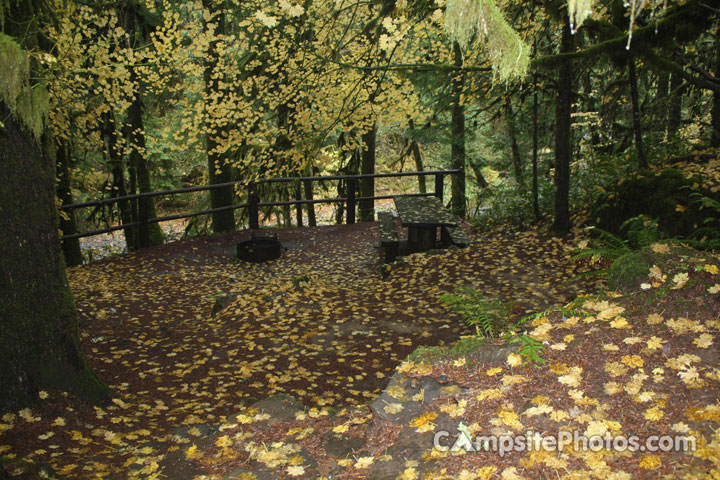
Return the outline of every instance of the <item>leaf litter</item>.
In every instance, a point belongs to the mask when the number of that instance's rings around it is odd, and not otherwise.
[[[172,470],[168,458],[181,458],[210,479],[242,467],[273,469],[278,478],[316,478],[331,466],[341,472],[341,478],[362,478],[393,456],[384,453],[409,428],[430,435],[441,418],[461,419],[477,432],[481,422],[501,431],[576,426],[593,431],[666,432],[671,428],[697,430],[699,422],[717,422],[717,369],[708,365],[708,349],[717,345],[717,319],[657,316],[639,323],[613,300],[581,300],[575,317],[552,312],[535,320],[531,328],[549,344],[566,346],[544,351],[547,368],[520,367],[514,358],[476,369],[461,361],[432,364],[404,362],[400,369],[409,377],[443,377],[464,388],[451,390],[402,427],[372,420],[365,405],[382,392],[399,363],[419,345],[445,345],[473,332],[437,300],[460,285],[470,285],[486,294],[517,302],[517,316],[568,303],[580,293],[596,291],[597,285],[588,279],[578,280],[579,266],[565,262],[573,242],[508,228],[474,236],[471,247],[408,256],[381,275],[374,224],[278,231],[288,250],[279,261],[257,265],[231,262],[232,248],[246,233],[185,240],[70,270],[69,277],[78,302],[84,348],[93,369],[119,394],[112,404],[103,408],[81,405],[65,394],[50,391],[38,407],[3,416],[0,425],[0,456],[48,466],[65,478],[160,478]],[[432,453],[432,441],[425,446],[436,478],[528,478],[574,468],[584,478],[636,468],[669,471],[670,462],[660,456],[600,456],[537,453],[499,458],[485,451],[466,455]],[[256,400],[286,393],[309,407],[275,424],[271,415],[250,407]],[[365,439],[355,456],[336,458],[326,450],[329,437]],[[707,465],[718,441],[706,427],[707,440],[698,458]],[[680,282],[669,282],[674,296],[694,287],[692,272]],[[422,465],[409,462],[399,478],[419,478]],[[686,403],[670,401],[677,388],[689,389]],[[717,260],[705,260],[704,276],[711,275]],[[216,300],[223,299],[224,308],[211,315]],[[398,414],[403,404],[387,405]],[[663,341],[675,355],[668,357]]]

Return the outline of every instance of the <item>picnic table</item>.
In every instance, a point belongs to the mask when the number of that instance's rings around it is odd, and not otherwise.
[[[423,197],[395,197],[394,200],[397,212],[403,227],[408,227],[408,242],[419,251],[426,251],[436,247],[437,235],[438,228],[448,228],[457,227],[457,220],[442,204],[438,198],[425,196]]]

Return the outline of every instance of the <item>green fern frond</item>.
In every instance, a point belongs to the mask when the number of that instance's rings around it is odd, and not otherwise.
[[[443,295],[440,300],[462,316],[468,325],[475,327],[477,334],[486,337],[493,337],[498,335],[509,328],[508,318],[509,316],[509,306],[500,300],[483,295],[471,287],[458,287],[455,294]]]

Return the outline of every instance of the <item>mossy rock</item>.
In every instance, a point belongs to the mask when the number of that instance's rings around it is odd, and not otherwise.
[[[610,289],[625,292],[638,287],[640,283],[646,282],[652,265],[646,252],[633,252],[620,257],[613,262],[608,270],[607,282]]]
[[[658,173],[652,172],[641,172],[634,177],[626,180],[600,198],[589,212],[589,221],[601,229],[616,234],[622,234],[620,226],[629,219],[641,215],[646,215],[657,219],[661,231],[669,237],[688,237],[699,227],[703,226],[706,215],[711,214],[708,210],[702,211],[691,196],[694,193],[700,193],[720,201],[720,194],[703,191],[701,179],[685,178],[681,171],[674,169],[667,169]]]

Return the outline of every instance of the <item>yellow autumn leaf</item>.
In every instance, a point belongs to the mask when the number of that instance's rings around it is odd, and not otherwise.
[[[502,391],[496,387],[492,389],[488,389],[481,391],[479,395],[476,397],[478,401],[482,402],[484,400],[492,400],[497,399],[502,397]]]
[[[508,407],[503,407],[498,410],[497,414],[504,424],[516,430],[519,430],[523,428],[523,424],[519,420],[518,414],[514,412],[515,411]]]
[[[466,365],[466,359],[467,358],[463,357],[459,359],[458,359],[453,362],[453,366],[457,367],[461,367]]]
[[[342,424],[333,428],[333,432],[336,433],[344,433],[348,431],[349,427],[347,424]],[[386,409],[387,411],[387,406]]]
[[[514,367],[522,365],[523,361],[523,357],[518,354],[514,353],[510,353],[507,358],[507,363],[510,367]]]
[[[624,364],[631,368],[639,368],[643,367],[644,363],[643,359],[638,355],[625,355],[620,359]]]
[[[713,275],[718,275],[716,274],[720,273],[720,269],[717,265],[711,264],[707,264],[703,266],[704,271],[705,271]]]
[[[409,425],[416,428],[419,434],[420,433],[434,429],[434,424],[431,422],[437,418],[438,414],[433,412],[426,412],[410,421]]]
[[[305,470],[303,466],[297,466],[293,465],[295,466],[288,466],[286,472],[291,476],[301,476],[305,474]]]
[[[414,467],[408,467],[399,475],[394,479],[397,480],[416,480],[418,477],[418,473],[416,468]]]
[[[653,407],[648,409],[643,413],[643,416],[648,420],[655,421],[660,420],[664,415],[664,411],[657,407]]]
[[[648,470],[659,468],[662,464],[660,457],[656,455],[645,455],[640,461],[638,465],[641,468]]]
[[[384,411],[389,414],[394,414],[398,413],[403,410],[404,406],[400,403],[390,403],[384,407]]]
[[[664,254],[669,253],[669,246],[666,244],[657,243],[653,243],[650,247],[655,253],[659,253]]]
[[[223,448],[225,448],[229,447],[233,445],[233,442],[228,435],[225,435],[220,437],[213,443],[218,447]]]
[[[694,344],[700,348],[704,348],[703,349],[707,348],[713,344],[713,337],[712,335],[707,333],[703,333],[698,337],[693,340],[693,344]]]
[[[619,329],[628,329],[632,327],[628,324],[628,323],[625,317],[619,316],[609,323],[612,328]]]
[[[365,457],[361,457],[357,459],[354,465],[354,468],[359,469],[363,469],[367,468],[374,462],[375,458],[372,456],[367,456]]]
[[[484,466],[477,470],[478,479],[481,480],[486,480],[490,479],[493,474],[497,471],[497,467],[493,466]]]
[[[188,447],[188,448],[185,452],[185,454],[186,458],[191,459],[195,458],[197,450],[197,446],[193,444],[192,446]]]
[[[675,275],[672,280],[674,284],[671,288],[673,290],[682,288],[688,281],[689,280],[689,276],[686,272],[682,272]]]

